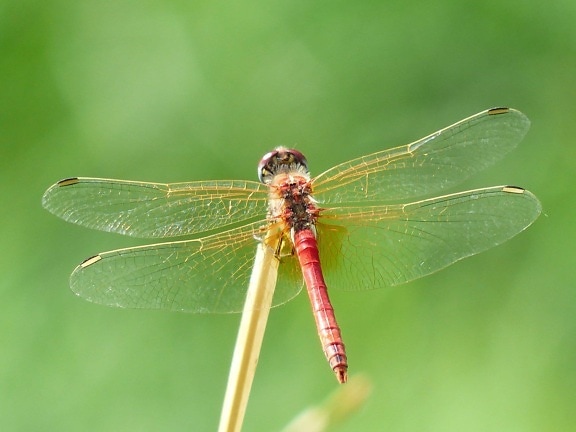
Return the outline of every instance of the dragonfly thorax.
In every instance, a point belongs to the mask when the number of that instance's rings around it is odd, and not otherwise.
[[[281,173],[272,177],[270,185],[269,213],[268,216],[270,220],[281,224],[285,232],[292,230],[298,232],[302,230],[309,229],[315,231],[314,227],[319,216],[320,209],[317,206],[317,201],[313,198],[311,183],[308,175],[285,173]]]

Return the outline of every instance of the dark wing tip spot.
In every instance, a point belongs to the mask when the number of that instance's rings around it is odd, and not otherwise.
[[[488,110],[488,115],[495,115],[508,113],[510,110],[510,108],[504,107],[496,107]]]
[[[60,187],[72,185],[79,183],[79,179],[76,177],[72,177],[70,178],[66,178],[61,180],[57,182],[57,185]]]
[[[85,268],[101,260],[103,258],[99,255],[95,255],[84,260],[80,265],[80,267]]]
[[[502,188],[503,193],[504,192],[512,193],[523,194],[525,191],[525,189],[520,187],[514,186],[506,186]]]

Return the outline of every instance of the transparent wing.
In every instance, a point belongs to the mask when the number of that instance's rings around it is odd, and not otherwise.
[[[498,245],[514,236],[529,226],[539,216],[541,209],[540,203],[534,195],[520,188],[500,186],[458,193],[401,205],[381,205],[369,207],[345,207],[329,209],[323,212],[322,223],[318,227],[319,249],[328,287],[348,290],[377,288],[396,285],[416,279],[439,270],[461,259]]]
[[[168,184],[89,178],[72,178],[60,181],[49,188],[43,196],[43,204],[46,209],[65,220],[85,227],[143,238],[158,238],[179,236],[207,231],[222,227],[231,227],[237,224],[260,220],[265,216],[267,209],[267,188],[259,183],[247,181],[202,181]]]
[[[317,176],[313,182],[315,196],[322,205],[374,201],[398,202],[440,192],[462,181],[499,160],[519,143],[529,129],[530,122],[521,112],[508,108],[495,108],[477,114],[410,144],[378,152],[352,160],[336,166]]]
[[[263,236],[262,221],[196,240],[171,242],[105,252],[88,259],[76,268],[70,277],[70,286],[76,294],[89,301],[115,307],[157,309],[201,313],[217,313],[240,312],[243,306],[257,246],[257,237]],[[273,304],[278,305],[286,302],[298,294],[302,286],[302,277],[293,257],[289,256],[282,259]]]

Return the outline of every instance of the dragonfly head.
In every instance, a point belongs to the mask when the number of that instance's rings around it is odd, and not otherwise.
[[[294,171],[303,174],[309,174],[306,159],[302,153],[296,150],[283,147],[277,147],[274,151],[270,152],[263,156],[258,166],[258,176],[261,182],[265,184],[270,184],[275,176],[280,173],[286,173]]]

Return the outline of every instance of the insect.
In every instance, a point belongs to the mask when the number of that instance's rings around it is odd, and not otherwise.
[[[76,268],[70,278],[71,289],[78,295],[93,302],[116,307],[161,309],[201,313],[241,312],[257,242],[264,242],[273,249],[280,264],[273,305],[283,304],[296,296],[306,285],[325,355],[338,380],[346,382],[348,365],[345,348],[328,294],[328,289],[361,290],[398,285],[435,272],[461,259],[500,244],[527,228],[540,215],[541,205],[532,193],[515,186],[499,186],[446,194],[446,190],[499,160],[519,143],[529,129],[529,121],[521,112],[508,108],[496,108],[481,112],[408,145],[381,151],[337,165],[314,177],[310,176],[307,160],[299,151],[280,147],[265,155],[258,165],[259,182],[243,180],[196,181],[168,184],[78,177],[61,180],[46,191],[43,198],[44,207],[64,220],[90,228],[144,238],[163,239],[186,236],[190,238],[104,252],[87,259]]]

